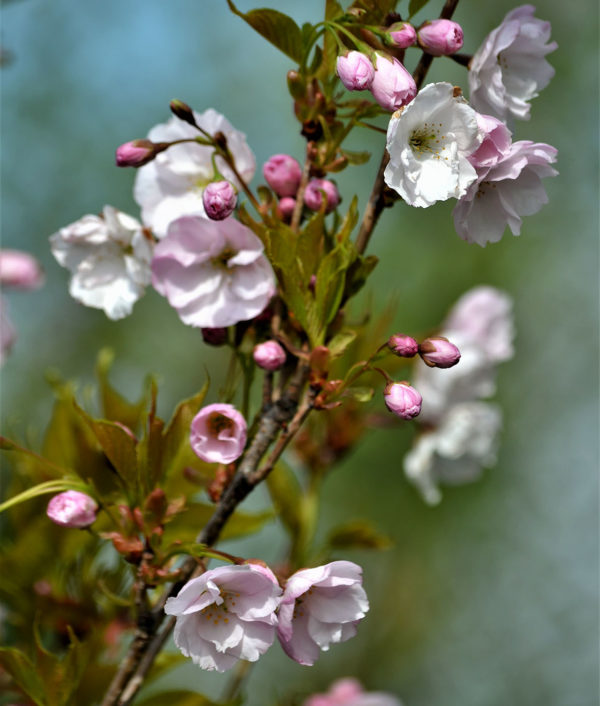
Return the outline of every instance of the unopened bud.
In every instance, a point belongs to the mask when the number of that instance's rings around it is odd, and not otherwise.
[[[417,88],[413,77],[396,58],[388,59],[378,53],[376,63],[376,72],[370,89],[377,103],[386,110],[395,111],[408,103],[416,96]]]
[[[228,328],[221,327],[217,328],[202,328],[201,332],[204,342],[209,345],[216,346],[221,346],[227,343],[228,334],[227,329]]]
[[[213,182],[207,185],[203,193],[203,203],[206,215],[212,220],[219,221],[223,220],[231,215],[236,205],[237,199],[237,195],[234,188],[230,182],[223,180],[224,181]]]
[[[286,360],[286,352],[278,342],[272,340],[259,344],[254,347],[253,356],[255,363],[260,367],[269,371],[274,371],[282,367]]]
[[[309,361],[311,369],[321,375],[326,376],[328,372],[330,359],[330,351],[328,347],[320,345],[322,346],[316,346],[311,352]]]
[[[48,504],[46,514],[55,523],[61,526],[69,528],[85,528],[91,525],[96,519],[96,513],[98,506],[94,499],[84,493],[74,490],[70,490],[61,493],[53,497]]]
[[[140,167],[150,162],[161,152],[170,145],[167,143],[154,143],[146,139],[139,139],[122,144],[118,147],[115,153],[115,157],[116,165],[120,167]]]
[[[404,334],[394,334],[389,339],[387,343],[388,348],[397,356],[409,358],[413,357],[418,353],[419,349],[417,341],[413,338]]]
[[[296,204],[296,200],[291,197],[284,197],[279,200],[277,208],[277,214],[283,221],[288,222],[290,221],[294,212]]]
[[[424,51],[433,56],[451,55],[460,50],[463,44],[463,30],[459,24],[450,20],[444,19],[438,19],[426,22],[418,29],[418,41],[419,45]]]
[[[447,368],[453,367],[459,362],[461,355],[458,348],[444,337],[431,337],[426,339],[419,346],[419,353],[423,361],[430,367]]]
[[[306,84],[298,72],[290,69],[287,74],[287,79],[288,89],[292,97],[297,100],[304,98],[306,93]]]
[[[177,99],[175,99],[170,102],[170,107],[171,111],[176,117],[197,128],[196,120],[192,108],[184,102]]]
[[[350,51],[346,56],[340,55],[337,59],[337,73],[341,81],[346,88],[351,91],[356,90],[364,90],[370,87],[375,71],[372,63],[368,56],[358,51]]]
[[[0,250],[0,283],[1,285],[23,290],[32,290],[38,288],[43,283],[44,277],[40,266],[37,260],[31,255],[25,252],[14,250]]]
[[[292,157],[286,154],[275,154],[263,165],[263,175],[268,184],[279,197],[292,197],[296,195],[299,187],[302,175],[302,170],[298,162]]]
[[[386,38],[388,43],[393,46],[399,48],[406,48],[414,45],[417,41],[417,33],[414,27],[407,22],[397,22],[390,26],[388,30],[388,34]]]
[[[312,179],[307,186],[304,195],[304,202],[309,209],[316,211],[320,210],[323,202],[323,193],[325,194],[326,200],[325,212],[327,213],[335,209],[340,202],[340,197],[336,185],[331,181],[323,179]]]
[[[403,419],[408,420],[412,419],[417,416],[421,412],[422,398],[420,393],[407,382],[404,381],[396,383],[388,383],[384,390],[384,398],[387,408],[392,412]]]

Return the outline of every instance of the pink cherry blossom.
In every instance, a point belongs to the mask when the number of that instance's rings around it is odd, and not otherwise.
[[[394,58],[390,59],[378,54],[376,61],[376,70],[370,88],[374,98],[381,107],[389,111],[394,111],[407,104],[417,95],[416,85],[412,76],[398,60]]]
[[[482,142],[475,152],[467,157],[468,161],[475,167],[478,172],[484,169],[491,167],[506,156],[510,150],[512,141],[511,133],[503,122],[494,117],[477,113],[477,121],[480,131],[483,136]]]
[[[197,327],[215,328],[224,327],[251,319],[261,313],[275,292],[275,280],[271,266],[263,254],[263,244],[253,232],[232,217],[219,222],[197,217],[183,217],[172,223],[167,236],[158,243],[152,263],[152,283],[156,290],[168,299],[184,323]]]
[[[190,443],[193,450],[201,459],[209,463],[231,463],[241,456],[246,443],[247,425],[243,416],[231,404],[215,403],[202,408],[194,418],[191,424]]]
[[[540,179],[559,173],[549,165],[556,161],[557,150],[550,145],[528,141],[514,142],[507,154],[500,160],[487,169],[478,170],[478,177],[458,203],[453,212],[455,228],[461,239],[484,246],[489,242],[499,242],[507,226],[515,236],[520,234],[523,216],[536,214],[548,200]]]
[[[182,216],[190,215],[205,216],[202,195],[205,188],[216,176],[212,158],[215,151],[213,147],[192,142],[187,142],[170,147],[157,155],[153,161],[138,169],[134,187],[134,198],[141,208],[142,222],[152,230],[157,238],[164,237],[171,222]],[[193,113],[196,123],[211,135],[221,132],[226,136],[228,147],[235,161],[237,170],[246,183],[252,179],[255,169],[254,155],[246,143],[245,135],[234,128],[223,115],[211,108],[203,113]],[[200,136],[198,129],[177,117],[173,116],[165,123],[157,125],[150,130],[148,137],[152,142],[160,143],[183,139],[194,139]],[[230,168],[221,157],[216,157],[215,161],[219,173],[239,189],[240,185]]]
[[[470,101],[474,108],[480,112],[493,115],[506,122],[514,118],[528,121],[530,110],[529,102],[549,83],[555,72],[544,57],[557,48],[556,42],[547,43],[550,37],[551,24],[533,17],[536,8],[532,5],[523,5],[508,13],[501,24],[488,35],[473,57],[469,72]]]
[[[43,284],[44,278],[39,262],[31,255],[22,251],[5,249],[0,251],[0,285],[16,289],[25,290],[31,290],[36,289]]]
[[[362,569],[350,561],[335,561],[323,566],[297,571],[287,580],[279,611],[278,637],[285,653],[300,664],[313,665],[322,650],[328,650],[332,643],[344,642],[355,635],[357,623],[364,617],[369,608],[367,597],[362,585]]]
[[[343,678],[334,682],[327,693],[313,695],[304,702],[302,706],[401,706],[400,701],[390,694],[379,692],[365,692],[358,680],[351,678]]]
[[[47,515],[53,522],[64,527],[71,528],[85,528],[91,525],[95,520],[98,506],[94,499],[84,493],[73,490],[68,490],[53,497],[48,504],[47,509]]]
[[[279,197],[291,197],[295,196],[299,187],[302,175],[302,169],[296,159],[286,154],[275,154],[263,165],[263,175],[268,184],[275,192]]]
[[[282,592],[275,577],[269,569],[260,565],[247,563],[242,565],[225,566],[212,569],[186,583],[176,597],[168,598],[165,607],[165,613],[176,616],[174,640],[180,651],[203,669],[222,672],[232,668],[240,659],[255,662],[270,647],[274,639],[277,620],[275,613]]]

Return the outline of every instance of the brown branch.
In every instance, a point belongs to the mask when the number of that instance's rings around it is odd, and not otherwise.
[[[366,249],[373,231],[386,204],[384,196],[385,187],[384,172],[389,160],[388,150],[384,148],[384,152],[381,159],[379,169],[363,217],[356,242],[357,251],[362,254]],[[421,87],[434,58],[431,54],[423,53],[419,62],[412,75],[418,89]],[[447,0],[440,14],[440,19],[451,19],[459,0]]]

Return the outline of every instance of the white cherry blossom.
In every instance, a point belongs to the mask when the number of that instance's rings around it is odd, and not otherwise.
[[[212,159],[214,152],[213,147],[192,142],[187,142],[170,147],[157,155],[153,161],[137,170],[133,196],[141,208],[142,222],[152,229],[157,238],[164,237],[171,222],[184,215],[205,216],[202,196],[205,188],[216,177]],[[255,157],[246,142],[245,135],[234,128],[225,117],[213,109],[209,109],[202,113],[194,113],[197,124],[213,137],[218,131],[226,135],[228,147],[234,159],[238,172],[245,181],[251,181],[255,170]],[[157,125],[150,130],[147,138],[154,142],[164,142],[201,137],[201,133],[195,127],[176,117],[171,117],[167,122]],[[239,189],[241,186],[233,173],[220,156],[215,159],[220,174]]]
[[[460,95],[456,95],[452,84],[443,82],[426,85],[407,106],[393,114],[387,131],[387,148],[390,159],[384,174],[385,183],[397,192],[409,205],[427,208],[438,201],[462,197],[477,177],[476,171],[467,158],[478,148],[483,136],[478,126],[477,114]]]
[[[508,13],[501,24],[488,35],[472,59],[469,72],[470,102],[477,111],[495,116],[509,123],[513,118],[528,120],[530,116],[530,106],[528,101],[537,96],[539,91],[547,85],[555,73],[552,67],[543,57],[557,48],[556,42],[548,42],[551,30],[551,24],[533,17],[536,8],[532,5],[522,5]]]
[[[151,279],[150,264],[153,248],[153,241],[136,219],[110,206],[105,206],[102,216],[86,215],[77,221],[61,229],[50,237],[51,249],[55,259],[72,273],[69,289],[71,296],[87,306],[104,310],[109,319],[117,320],[129,315],[135,302],[142,296]]]

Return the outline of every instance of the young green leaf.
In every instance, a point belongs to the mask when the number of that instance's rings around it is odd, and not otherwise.
[[[347,549],[354,548],[383,550],[392,547],[392,542],[390,538],[372,526],[368,521],[356,520],[340,526],[332,530],[329,535],[327,540],[327,544],[334,549]]]

